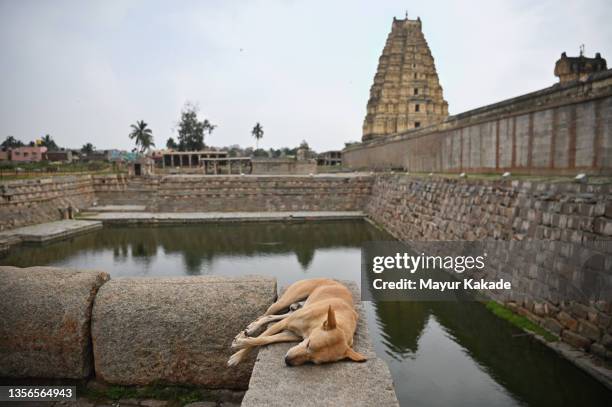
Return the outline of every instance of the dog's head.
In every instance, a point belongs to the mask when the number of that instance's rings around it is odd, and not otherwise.
[[[350,347],[343,331],[337,327],[335,314],[331,306],[329,306],[327,318],[322,325],[313,329],[310,335],[299,344],[290,349],[285,356],[285,363],[289,366],[296,366],[301,365],[307,362],[311,362],[318,364],[348,359],[358,362],[363,362],[367,360],[364,356],[355,351]]]

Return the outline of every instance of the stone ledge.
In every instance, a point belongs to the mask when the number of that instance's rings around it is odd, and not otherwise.
[[[44,267],[20,268],[0,265],[0,376],[15,378],[86,378],[92,374],[92,355],[90,337],[90,320],[93,301],[99,287],[110,278],[107,273],[95,271],[80,271],[60,268]]]
[[[248,389],[242,403],[242,407],[307,406],[319,405],[334,406],[399,406],[390,372],[385,362],[376,357],[367,328],[366,317],[363,306],[359,299],[359,290],[355,282],[344,282],[352,291],[360,318],[354,340],[354,349],[368,357],[367,362],[359,363],[345,361],[321,365],[306,365],[294,367],[287,367],[284,362],[285,353],[295,344],[288,343],[274,344],[260,349],[253,371]]]
[[[301,211],[297,212],[162,212],[158,213],[154,212],[125,212],[101,213],[92,215],[88,215],[83,219],[95,220],[110,224],[133,223],[184,223],[249,222],[286,221],[331,220],[346,220],[363,219],[366,215],[360,211]]]

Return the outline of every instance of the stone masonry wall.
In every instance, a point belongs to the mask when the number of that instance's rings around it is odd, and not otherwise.
[[[37,223],[47,222],[61,219],[60,208],[65,209],[70,205],[75,208],[82,209],[91,206],[94,199],[94,191],[91,176],[64,176],[43,179],[23,180],[10,181],[0,184],[0,231]]]
[[[598,174],[612,174],[612,69],[596,75],[589,82],[573,82],[566,85],[558,85],[450,117],[440,124],[389,136],[351,146],[343,150],[343,162],[347,167],[355,169],[372,169],[401,168],[413,172],[494,172],[501,173],[506,172],[536,174],[575,174],[579,172]]]
[[[541,262],[535,258],[527,259],[526,267],[514,274],[513,286],[518,283],[523,294],[518,298],[500,298],[517,312],[540,324],[573,346],[587,350],[605,359],[612,360],[612,303],[608,301],[591,302],[587,304],[555,298],[555,285],[560,274],[581,272],[575,266],[571,244],[586,244],[594,241],[609,240],[612,236],[612,185],[585,185],[569,183],[534,183],[526,181],[486,181],[390,174],[377,176],[372,188],[372,197],[365,209],[371,219],[402,241],[435,240],[483,240],[488,239],[511,240],[551,240]],[[611,270],[612,256],[606,256],[604,270]]]
[[[244,211],[361,211],[370,195],[372,178],[368,175],[322,176],[214,176],[192,175],[170,175],[144,178],[101,177],[94,179],[97,200],[99,205],[114,204],[142,204],[147,206],[147,210],[163,212],[198,212],[217,211],[221,212]]]

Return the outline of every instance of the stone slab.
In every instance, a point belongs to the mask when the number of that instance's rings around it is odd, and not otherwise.
[[[232,353],[231,343],[235,335],[249,323],[264,312],[276,300],[276,282],[275,278],[254,276],[234,278],[211,276],[195,276],[171,278],[117,278],[104,285],[97,295],[92,316],[92,336],[96,374],[97,378],[109,383],[127,385],[144,385],[158,383],[202,386],[208,388],[246,389],[254,362],[254,356],[238,368],[228,368],[226,363]]]
[[[147,205],[102,205],[100,206],[94,206],[86,209],[87,212],[140,212],[145,211]]]
[[[86,219],[99,221],[110,224],[133,223],[182,223],[247,222],[288,221],[327,220],[348,220],[361,219],[365,218],[365,214],[360,211],[296,211],[290,212],[285,212],[162,212],[158,213],[152,212],[123,212],[101,213],[90,215],[83,217]]]
[[[354,349],[369,358],[364,364],[346,361],[320,365],[309,364],[295,367],[285,366],[284,357],[289,348],[295,345],[290,343],[273,344],[260,349],[253,371],[248,389],[242,403],[242,407],[307,406],[323,405],[328,406],[399,406],[391,374],[385,362],[376,357],[367,328],[365,311],[360,300],[359,290],[354,282],[344,282],[352,291],[359,317],[358,325],[354,339]]]
[[[23,378],[85,378],[92,374],[93,362],[90,337],[90,320],[93,301],[99,287],[110,278],[107,273],[96,271],[80,271],[60,268],[46,267],[20,268],[0,265],[0,377]]]
[[[99,221],[81,220],[61,220],[57,221],[22,227],[0,233],[0,238],[17,237],[20,241],[30,243],[41,243],[64,238],[78,234],[83,233],[102,228],[103,224]]]

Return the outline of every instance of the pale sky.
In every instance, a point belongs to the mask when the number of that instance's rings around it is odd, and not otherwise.
[[[431,48],[451,115],[552,85],[556,80],[553,74],[554,63],[563,51],[577,56],[580,44],[585,44],[588,57],[599,51],[612,67],[612,3],[608,0],[578,1],[375,1],[337,0],[181,1],[56,1],[0,0],[0,140],[11,135],[26,142],[50,133],[59,145],[77,148],[90,141],[99,149],[134,147],[128,136],[130,123],[143,119],[151,126],[157,147],[163,147],[168,137],[176,137],[175,128],[181,108],[186,101],[198,102],[202,116],[219,125],[206,144],[254,146],[251,129],[258,120],[266,131],[260,145],[264,148],[298,145],[304,138],[317,151],[342,148],[346,141],[359,140],[370,87],[393,17],[421,17],[425,36]]]

